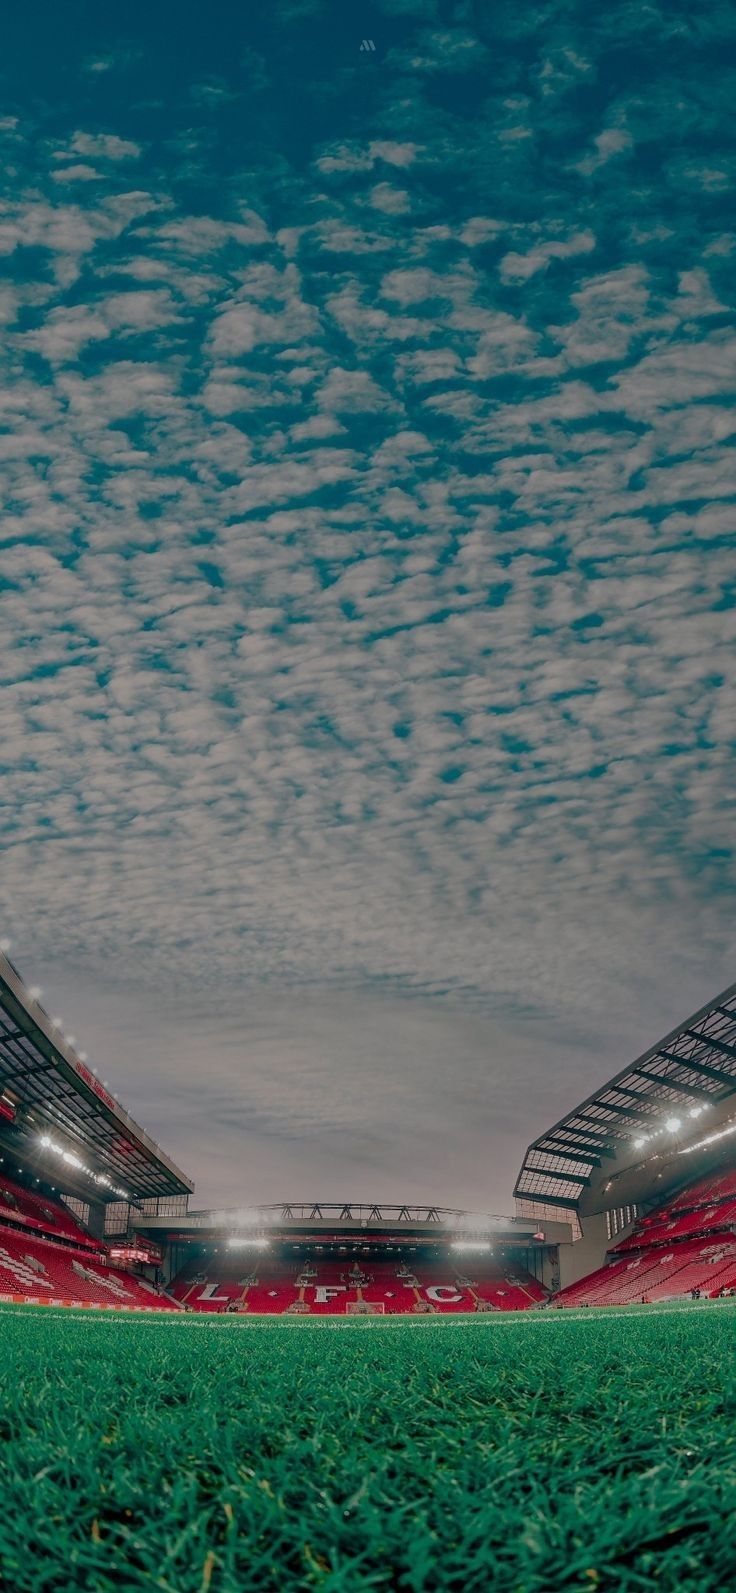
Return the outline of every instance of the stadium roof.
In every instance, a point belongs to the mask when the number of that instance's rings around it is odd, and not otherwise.
[[[708,1127],[736,1104],[736,985],[731,986],[620,1072],[529,1146],[514,1191],[518,1199],[571,1208],[586,1202],[587,1191],[603,1185],[617,1163],[641,1163],[641,1151],[671,1148],[673,1133],[681,1140],[700,1136],[705,1125],[697,1122],[703,1110],[715,1108],[714,1118],[708,1117]],[[667,1128],[667,1123],[677,1123],[677,1129]]]
[[[165,1235],[174,1241],[206,1243],[233,1235],[243,1239],[259,1236],[329,1245],[350,1240],[361,1244],[368,1241],[442,1244],[454,1240],[529,1243],[540,1238],[538,1223],[529,1219],[443,1208],[432,1205],[338,1202],[288,1202],[241,1209],[219,1209],[188,1212],[181,1216],[134,1214],[133,1227],[153,1237]],[[561,1210],[558,1221],[544,1224],[545,1242],[560,1242],[570,1237],[570,1229]]]
[[[0,953],[0,1095],[5,1108],[0,1115],[13,1117],[22,1131],[47,1139],[50,1157],[59,1156],[53,1167],[60,1180],[65,1160],[70,1171],[90,1173],[90,1191],[105,1200],[191,1193],[194,1184],[139,1126],[89,1068],[28,989],[12,963]]]

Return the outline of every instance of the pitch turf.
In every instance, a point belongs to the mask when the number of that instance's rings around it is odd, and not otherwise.
[[[599,1314],[534,1313],[496,1320],[319,1323],[136,1317],[9,1310],[0,1313],[0,1588],[18,1593],[64,1590],[160,1589],[167,1593],[239,1593],[245,1589],[318,1589],[349,1593],[372,1589],[440,1590],[673,1589],[721,1590],[734,1585],[736,1558],[736,1383],[733,1352],[736,1312],[730,1305],[682,1311]]]

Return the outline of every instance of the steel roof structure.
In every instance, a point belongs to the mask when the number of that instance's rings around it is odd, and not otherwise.
[[[90,1193],[103,1200],[192,1193],[193,1183],[138,1125],[61,1034],[38,1001],[33,998],[13,964],[0,953],[0,1092],[22,1132],[47,1137],[60,1156],[53,1172],[62,1174],[65,1154],[69,1168],[90,1173]]]
[[[237,1234],[241,1238],[260,1236],[278,1240],[340,1245],[346,1241],[443,1244],[455,1239],[529,1243],[540,1239],[538,1222],[509,1215],[472,1213],[432,1205],[336,1202],[322,1202],[287,1202],[244,1209],[218,1209],[188,1212],[181,1216],[159,1216],[145,1212],[133,1214],[133,1228],[152,1237],[164,1237],[177,1242],[205,1243]],[[544,1223],[545,1238],[548,1243],[565,1242],[571,1235],[562,1210],[557,1223]]]
[[[665,1118],[698,1116],[703,1108],[716,1108],[718,1118],[736,1104],[736,983],[673,1030],[531,1144],[527,1150],[514,1192],[517,1199],[576,1209],[586,1202],[587,1191],[606,1185],[610,1175],[620,1178],[621,1163],[641,1162],[641,1148],[666,1137]]]

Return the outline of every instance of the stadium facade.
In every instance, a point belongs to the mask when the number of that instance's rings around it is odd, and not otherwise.
[[[5,956],[0,956],[0,1297],[96,1306],[304,1314],[506,1310],[638,1296],[656,1297],[713,1282],[722,1290],[736,1284],[736,996],[735,985],[674,1030],[529,1145],[515,1186],[515,1215],[480,1214],[429,1206],[309,1202],[215,1210],[190,1210],[194,1183],[130,1116]]]

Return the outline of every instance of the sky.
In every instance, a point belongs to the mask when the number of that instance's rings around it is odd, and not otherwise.
[[[0,727],[1,921],[15,960],[124,1103],[195,1179],[199,1206],[299,1198],[413,1200],[505,1212],[526,1143],[733,978],[734,487],[736,10],[721,0],[529,0],[271,0],[268,6],[35,0],[4,18],[0,86],[0,485]]]

